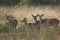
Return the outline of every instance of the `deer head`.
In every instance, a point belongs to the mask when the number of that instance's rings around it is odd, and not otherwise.
[[[36,22],[37,20],[37,16],[32,15],[32,17],[33,17]]]
[[[24,23],[27,24],[27,20],[26,17],[22,20],[20,21]]]
[[[40,15],[38,14],[36,15],[40,17],[41,20],[42,18],[44,15],[45,14]]]
[[[12,15],[6,15],[6,19],[8,20],[8,25],[10,29],[10,31],[13,31],[13,33],[16,29],[16,25],[17,27],[18,21],[16,19],[12,20],[10,20],[10,16]]]
[[[8,14],[5,15],[7,20],[10,20],[10,16],[12,15],[6,15]]]

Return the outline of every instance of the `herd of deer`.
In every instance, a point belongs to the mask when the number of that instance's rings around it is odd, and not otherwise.
[[[25,27],[27,31],[39,31],[40,29],[40,27],[48,27],[46,26],[51,27],[57,27],[59,23],[59,20],[55,18],[50,18],[52,19],[45,18],[43,19],[44,14],[41,15],[37,14],[36,16],[32,15],[32,17],[33,17],[35,22],[33,23],[27,23],[27,21],[26,17],[22,20],[20,21],[24,23],[25,23]],[[18,21],[16,19],[12,20],[9,19],[9,15],[6,15],[6,18],[8,21],[10,28],[12,28],[16,29],[16,27],[18,23]],[[38,16],[40,20],[37,20],[37,18]]]

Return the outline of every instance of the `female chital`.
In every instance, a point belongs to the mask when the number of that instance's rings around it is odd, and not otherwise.
[[[12,15],[6,15],[6,20],[8,21],[7,25],[8,24],[10,31],[11,32],[15,32],[16,31],[16,27],[18,23],[19,22],[15,19],[11,20],[10,17]]]
[[[40,27],[39,22],[39,21],[34,22],[36,23],[27,23],[27,19],[25,17],[22,21],[21,19],[21,22],[24,22],[26,27],[25,27],[27,31],[31,31],[29,32],[33,31],[37,31],[38,32],[40,28],[39,25]]]
[[[34,31],[34,23],[27,23],[27,19],[25,17],[22,21],[21,19],[21,22],[25,23],[25,27],[26,31],[30,32]]]
[[[46,25],[47,26],[58,26],[59,22],[59,20],[55,18],[49,18],[51,19],[46,18],[42,19],[41,15],[38,14],[39,18],[40,16],[41,23]]]
[[[37,14],[36,16],[32,15],[33,18],[35,22],[35,26],[37,31],[39,32],[40,27],[40,23],[38,19],[37,21]]]

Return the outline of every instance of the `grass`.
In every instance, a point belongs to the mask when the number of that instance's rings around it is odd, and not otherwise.
[[[0,24],[0,32],[9,32],[10,31],[8,26],[5,24]],[[25,26],[24,25],[19,28],[15,30],[17,31],[15,32],[25,32]]]
[[[53,28],[45,27],[41,27],[40,31],[40,35],[39,39],[42,40],[56,40],[58,35],[60,35],[60,27],[56,27],[57,31],[56,31],[54,27]],[[26,31],[25,28],[25,26],[23,24],[21,27],[16,30],[16,32],[20,33],[21,31],[22,33]],[[0,24],[0,31],[4,32],[5,30],[7,33],[8,29],[7,31],[5,25]],[[22,35],[26,38],[25,36],[27,35]],[[34,38],[38,38],[36,37],[38,36],[34,37]],[[18,35],[20,35],[19,33]],[[31,34],[30,36],[32,36]],[[33,34],[33,33],[32,32],[32,34]],[[35,34],[35,33],[34,32],[34,34]],[[29,39],[30,39],[30,38],[29,37]]]
[[[60,6],[49,5],[45,5],[35,6],[31,6],[23,5],[25,6],[21,6],[17,7],[18,6],[12,7],[2,7],[4,6],[0,7],[0,17],[1,15],[0,19],[4,21],[5,21],[5,14],[9,14],[7,15],[11,14],[9,15],[14,15],[17,19],[19,23],[18,24],[17,28],[19,28],[15,31],[20,32],[24,32],[25,31],[25,27],[20,25],[22,25],[21,21],[20,23],[21,19],[23,19],[25,16],[27,19],[29,24],[29,22],[34,22],[34,21],[31,15],[33,14],[36,15],[37,13],[42,14],[44,14],[44,17],[42,18],[56,18],[60,20],[60,13],[59,9],[60,11]],[[60,27],[57,27],[57,32],[54,30],[54,28],[43,28],[39,29],[42,31],[40,32],[41,36],[40,39],[43,40],[55,40],[56,34],[58,33],[60,36]],[[5,30],[5,28],[1,27],[5,25],[0,25],[1,28],[0,29],[4,29],[1,31]],[[2,23],[2,22],[1,21],[1,23]],[[60,25],[60,24],[59,23],[59,25]]]
[[[26,30],[25,31],[25,26],[24,25],[22,26],[15,31],[17,32],[25,32]]]
[[[45,5],[35,6],[31,6],[23,5],[25,6],[21,6],[17,7],[18,6],[11,7],[7,7],[1,6],[0,9],[0,15],[1,17],[0,18],[4,20],[2,21],[5,21],[5,14],[6,14],[10,15],[8,14],[15,16],[17,19],[19,23],[17,27],[20,27],[22,23],[21,24],[21,20],[25,17],[26,17],[28,22],[34,22],[34,21],[31,15],[33,14],[34,15],[38,14],[36,13],[43,14],[44,14],[43,18],[56,18],[60,20],[60,13],[59,9],[60,11],[60,6],[49,5]]]
[[[58,35],[60,35],[59,32],[60,34],[60,27],[56,27],[57,31],[56,32],[55,28],[46,28],[42,29],[41,27],[41,31],[40,34],[42,32],[41,36],[43,39],[44,40],[56,40]]]
[[[44,28],[46,27],[41,27],[40,32],[40,38],[39,36],[40,40],[56,40],[58,36],[59,34],[60,36],[60,27],[56,27],[57,31],[56,31],[54,27],[50,28],[51,27],[48,27]],[[18,32],[24,32],[25,30],[25,26],[21,26],[18,30]]]
[[[9,30],[6,24],[0,24],[0,32],[9,32]]]
[[[46,40],[54,40],[56,36],[56,33],[54,28],[50,29],[47,29],[45,34]]]

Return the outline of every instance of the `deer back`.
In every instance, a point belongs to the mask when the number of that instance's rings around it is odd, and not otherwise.
[[[42,23],[41,21],[42,25],[49,26],[58,26],[59,22],[59,20],[55,18],[51,18],[51,19],[44,18],[43,20],[42,18]]]
[[[41,20],[41,25],[44,27],[46,27],[48,23],[47,21],[49,20],[46,18],[45,18]]]
[[[58,26],[59,22],[59,20],[55,18],[50,18],[52,19],[48,19],[49,21],[50,26]]]

